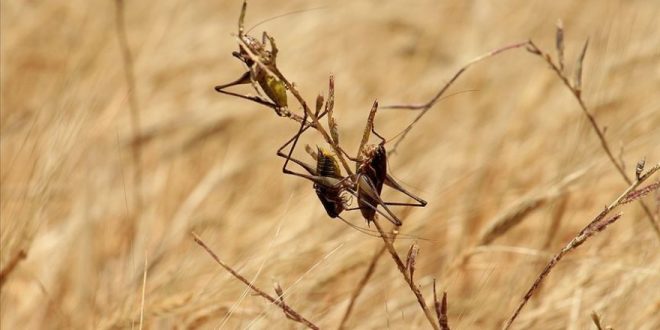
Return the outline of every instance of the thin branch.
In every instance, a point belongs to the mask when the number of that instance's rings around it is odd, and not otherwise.
[[[331,136],[320,123],[319,119],[309,107],[300,93],[296,88],[279,70],[275,65],[269,66],[263,63],[260,58],[251,52],[249,48],[242,39],[237,38],[238,43],[243,46],[244,50],[248,55],[261,69],[265,70],[267,74],[276,77],[280,80],[296,99],[312,122],[312,126],[322,135],[324,139],[331,147],[347,173],[349,177],[354,175],[351,168],[342,153],[337,144],[333,142]],[[276,50],[274,39],[270,38],[271,44]]]
[[[386,248],[392,257],[400,273],[403,275],[404,279],[417,299],[418,302],[431,326],[436,330],[440,330],[440,329],[433,316],[433,314],[418,287],[414,283],[413,279],[410,277],[405,265],[396,251],[393,245],[393,242],[384,231],[379,222],[378,219],[374,219],[373,223],[374,223],[382,238]]]
[[[536,279],[524,296],[512,315],[505,324],[504,329],[509,329],[523,308],[540,286],[544,279],[548,276],[550,272],[563,257],[569,252],[573,250],[585,242],[585,241],[599,232],[603,231],[606,227],[619,219],[622,214],[617,214],[611,217],[607,218],[610,212],[622,205],[627,196],[632,192],[647,179],[660,169],[660,164],[658,164],[642,175],[634,182],[617,198],[611,203],[586,226],[561,250],[553,257]]]
[[[652,192],[657,191],[660,189],[660,180],[653,183],[637,190],[633,191],[625,197],[623,201],[620,203],[624,204],[632,202],[641,198],[647,195]]]
[[[478,57],[470,61],[461,67],[452,77],[436,94],[431,100],[423,104],[415,105],[394,105],[381,107],[381,109],[397,109],[418,110],[422,110],[413,121],[401,134],[400,138],[394,145],[390,151],[390,153],[395,153],[398,146],[405,138],[412,128],[435,104],[456,80],[471,66],[481,61],[506,51],[523,47],[527,45],[527,42],[521,42],[496,49]]]
[[[528,50],[533,54],[538,56],[544,60],[551,68],[555,72],[557,76],[571,92],[577,101],[583,113],[587,118],[598,138],[602,148],[611,162],[628,185],[633,183],[632,179],[627,175],[622,165],[617,162],[613,153],[605,137],[604,132],[598,125],[594,116],[590,113],[581,96],[581,86],[578,90],[572,85],[567,77],[563,73],[559,67],[555,64],[550,55],[539,48],[531,39],[528,43]],[[659,240],[660,238],[660,226],[657,224],[651,211],[643,201],[639,202],[647,216],[650,224],[655,232]],[[578,62],[582,61],[586,51],[587,43],[585,43]]]
[[[306,326],[311,329],[318,329],[320,328],[307,319],[302,316],[292,308],[288,304],[284,303],[283,299],[275,298],[255,286],[249,281],[229,266],[222,262],[219,258],[205,243],[194,231],[192,234],[195,242],[199,245],[223,268],[259,295],[282,309],[286,317],[290,319],[305,325]]]
[[[441,330],[451,330],[448,323],[447,306],[447,293],[443,291],[443,295],[441,301],[437,298],[436,282],[434,278],[433,285],[434,303],[439,325]]]
[[[137,97],[136,82],[133,59],[127,37],[124,4],[124,0],[115,0],[116,8],[115,18],[116,20],[116,33],[121,51],[125,79],[127,86],[127,92],[129,104],[130,120],[130,127],[132,139],[137,139],[140,135],[140,114],[139,105]],[[134,205],[135,214],[139,217],[142,207],[142,194],[141,190],[142,180],[141,149],[140,144],[132,144],[132,153],[134,172],[133,171]]]

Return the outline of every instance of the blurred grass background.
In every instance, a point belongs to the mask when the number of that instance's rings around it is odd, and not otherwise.
[[[237,49],[234,37],[241,1],[131,1],[125,5],[126,27],[134,61],[142,136],[132,137],[120,48],[117,40],[114,1],[66,1],[2,1],[1,198],[1,260],[3,267],[22,250],[28,254],[2,285],[0,326],[4,329],[81,328],[134,328],[139,321],[144,255],[149,259],[144,316],[147,328],[298,328],[276,307],[253,295],[215,264],[190,238],[191,230],[200,234],[222,259],[269,292],[276,281],[287,291],[287,303],[323,328],[337,326],[355,286],[382,242],[328,218],[308,182],[282,174],[275,150],[297,130],[295,123],[276,117],[271,110],[214,92],[213,86],[237,78],[244,70],[230,52]],[[415,277],[429,296],[433,277],[449,295],[449,323],[455,329],[498,329],[548,259],[626,186],[605,155],[574,99],[543,62],[518,49],[472,67],[449,92],[471,91],[442,100],[414,129],[389,162],[392,174],[430,203],[425,209],[396,209],[404,222],[402,233],[416,237],[421,249]],[[311,100],[326,89],[329,72],[336,75],[336,114],[344,146],[355,151],[371,104],[376,97],[383,104],[426,101],[463,63],[494,48],[531,38],[547,51],[553,50],[556,19],[564,20],[569,71],[585,39],[590,38],[583,79],[584,98],[632,175],[636,161],[646,156],[648,165],[660,161],[660,6],[657,1],[413,1],[283,1],[253,1],[249,2],[246,27],[277,15],[304,9],[315,9],[275,19],[254,29],[254,36],[266,29],[279,43],[278,67]],[[561,262],[515,324],[518,329],[583,329],[592,327],[589,313],[596,311],[615,329],[660,329],[660,245],[638,204],[630,204],[621,220]],[[388,256],[383,257],[347,325],[352,328],[426,328],[425,317]],[[472,249],[480,233],[497,215],[534,196],[543,196],[545,203],[528,216],[522,224],[486,246]],[[144,205],[137,216],[133,211],[131,144],[141,144]],[[417,113],[382,109],[376,118],[379,131],[389,138],[402,130]],[[400,239],[396,245],[403,254],[415,239]],[[475,250],[468,262],[453,268],[460,255]],[[357,211],[346,215],[355,224],[364,224]],[[320,144],[321,140],[308,133],[303,143]],[[577,179],[557,191],[557,185],[569,176]],[[385,200],[403,197],[387,190]],[[658,203],[652,195],[646,200],[656,210]],[[301,149],[296,157],[310,159]]]

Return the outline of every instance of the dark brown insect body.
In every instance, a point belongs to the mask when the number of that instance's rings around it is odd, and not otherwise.
[[[387,152],[382,144],[372,145],[365,152],[366,161],[357,167],[358,181],[358,189],[357,193],[358,197],[358,204],[363,217],[369,221],[373,221],[376,213],[376,206],[382,204],[379,197],[387,175]]]
[[[272,108],[279,116],[288,117],[300,123],[299,132],[277,150],[277,155],[286,159],[282,168],[283,173],[304,178],[313,182],[313,186],[318,197],[330,217],[344,219],[339,215],[344,211],[359,209],[368,223],[375,221],[377,213],[399,227],[402,223],[389,207],[394,206],[405,206],[422,207],[426,205],[425,201],[406,190],[387,173],[387,153],[385,149],[386,140],[374,130],[374,119],[379,103],[374,102],[365,127],[357,158],[352,158],[339,145],[339,136],[336,122],[333,117],[334,97],[334,81],[332,75],[329,82],[328,99],[323,110],[323,97],[318,95],[315,112],[311,111],[299,94],[278,69],[276,63],[278,49],[273,38],[264,32],[260,40],[246,33],[243,26],[247,5],[244,0],[238,23],[238,49],[231,54],[247,66],[247,71],[235,81],[214,87],[216,91],[249,100]],[[320,132],[333,149],[334,154],[317,147],[318,154],[311,150],[307,150],[317,162],[313,166],[291,156],[302,133],[309,128],[313,128]],[[414,199],[417,203],[383,201],[380,196],[384,184]],[[304,110],[302,117],[289,111],[287,105],[287,93],[290,88]],[[227,90],[228,87],[250,83],[258,95],[254,96],[241,94]],[[296,172],[286,168],[290,162],[295,163],[304,169],[306,173]],[[327,115],[329,135],[317,120]],[[381,143],[369,145],[368,142],[371,132],[380,139]],[[356,174],[351,170],[344,156],[357,164]],[[350,209],[351,197],[357,197],[359,206]],[[341,173],[339,160],[348,174],[344,178]],[[283,151],[291,145],[288,152]],[[307,121],[309,115],[313,120]]]
[[[347,203],[346,199],[343,195],[343,188],[341,185],[333,186],[326,185],[315,182],[313,186],[318,197],[325,209],[328,215],[332,218],[336,218],[344,210]],[[317,161],[316,176],[342,179],[340,168],[338,163],[334,156],[323,149],[319,147],[317,154]]]

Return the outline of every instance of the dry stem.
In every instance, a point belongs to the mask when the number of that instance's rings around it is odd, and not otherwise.
[[[395,152],[399,145],[417,122],[424,116],[458,78],[471,66],[483,60],[509,50],[523,47],[527,45],[527,42],[521,42],[496,49],[478,57],[470,61],[461,67],[450,79],[436,94],[431,100],[423,104],[417,105],[393,105],[380,107],[383,109],[397,109],[422,110],[412,122],[401,134],[399,139],[392,148],[389,153],[395,153]]]
[[[312,126],[322,135],[324,139],[331,147],[349,176],[353,176],[352,170],[338,146],[333,140],[330,135],[320,123],[318,118],[315,113],[311,110],[302,96],[292,83],[281,73],[277,67],[273,66],[267,66],[260,61],[259,57],[252,53],[244,41],[237,37],[238,42],[242,45],[250,58],[258,65],[269,74],[276,77],[282,81],[287,89],[296,99],[312,122]]]
[[[403,275],[404,279],[409,286],[411,290],[416,297],[418,302],[431,326],[436,330],[440,329],[438,325],[434,319],[433,315],[420,290],[414,283],[413,278],[409,276],[409,273],[393,245],[393,240],[390,240],[379,223],[378,219],[374,219],[373,223],[374,223],[382,238],[386,248],[391,255],[398,268],[399,272]]]
[[[284,303],[283,299],[275,298],[255,286],[249,281],[229,266],[222,262],[219,258],[203,241],[194,231],[192,234],[196,243],[206,250],[209,254],[220,266],[226,270],[236,278],[242,282],[256,293],[282,309],[286,317],[290,319],[303,324],[311,329],[320,329],[316,325],[302,316],[292,308],[288,304]]]
[[[528,49],[531,53],[540,57],[550,66],[557,76],[570,91],[578,103],[583,113],[587,118],[598,138],[602,148],[610,161],[614,166],[627,184],[631,185],[633,182],[625,172],[622,164],[617,162],[605,137],[604,132],[598,125],[594,117],[588,109],[581,96],[581,70],[582,64],[588,43],[585,44],[578,60],[578,72],[576,74],[576,86],[572,85],[569,80],[559,67],[555,64],[550,55],[539,48],[531,39],[528,43]],[[650,224],[660,240],[660,228],[656,222],[651,211],[643,201],[639,202],[647,216]]]
[[[660,164],[657,164],[646,173],[642,175],[634,182],[616,199],[599,214],[586,226],[561,250],[554,256],[539,275],[522,299],[512,315],[505,324],[504,329],[509,329],[514,321],[517,317],[522,309],[530,299],[550,272],[565,255],[579,246],[592,236],[606,228],[606,227],[620,218],[621,214],[615,215],[609,218],[606,218],[610,212],[622,204],[626,197],[638,187],[642,183],[660,169]]]
[[[435,310],[441,330],[451,330],[448,323],[447,306],[447,293],[443,292],[442,300],[440,302],[437,297],[436,282],[434,278],[433,285],[433,290]]]
[[[124,10],[124,0],[115,0],[116,8],[116,33],[121,51],[129,104],[130,118],[130,127],[132,140],[137,140],[140,135],[140,114],[136,90],[136,80],[132,55],[130,49],[125,25],[126,25]],[[131,144],[134,172],[133,171],[134,209],[136,217],[139,217],[142,207],[142,195],[141,190],[142,176],[141,153],[141,146],[139,143]]]

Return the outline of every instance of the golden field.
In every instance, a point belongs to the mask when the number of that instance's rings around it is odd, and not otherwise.
[[[236,79],[245,69],[230,53],[238,48],[235,36],[241,1],[132,1],[124,4],[125,29],[133,62],[139,129],[132,128],[130,96],[118,34],[117,6],[114,1],[1,1],[1,259],[2,269],[17,261],[2,283],[0,325],[2,329],[136,328],[161,329],[285,329],[302,327],[218,266],[191,238],[195,232],[228,264],[273,296],[276,282],[286,291],[286,303],[322,328],[337,328],[365,269],[384,243],[327,216],[309,181],[282,174],[277,148],[295,133],[299,126],[262,106],[215,92],[213,86]],[[601,148],[601,143],[571,93],[540,58],[518,48],[473,65],[413,129],[389,160],[390,173],[429,203],[425,208],[393,208],[404,222],[395,245],[402,257],[414,241],[420,246],[414,279],[431,303],[433,278],[448,297],[451,329],[500,329],[546,263],[628,186]],[[631,178],[640,159],[652,166],[660,161],[660,4],[656,1],[340,1],[254,1],[249,2],[245,27],[282,14],[291,13],[259,25],[251,33],[258,37],[266,29],[279,45],[278,66],[309,101],[327,90],[329,73],[336,75],[336,113],[343,146],[352,153],[357,149],[371,104],[377,98],[381,105],[426,102],[464,63],[495,48],[529,39],[554,56],[556,21],[564,21],[567,71],[572,72],[584,41],[589,38],[583,73],[583,99],[595,117],[615,155]],[[660,321],[660,242],[638,202],[622,206],[622,218],[569,254],[555,268],[515,322],[514,329],[594,329],[592,311],[614,329],[659,329]],[[387,253],[382,256],[345,326],[356,329],[430,328],[415,298]],[[379,110],[375,127],[386,137],[394,137],[418,114],[412,110]],[[485,243],[482,235],[494,222],[518,214],[521,223]],[[325,145],[316,133],[305,133],[295,157],[311,162],[302,145]],[[657,192],[643,198],[658,223],[660,198]],[[367,228],[358,211],[343,213],[348,221]],[[385,189],[384,200],[405,200],[401,194]],[[136,183],[134,150],[139,150],[141,172]],[[253,94],[248,85],[231,90]]]

